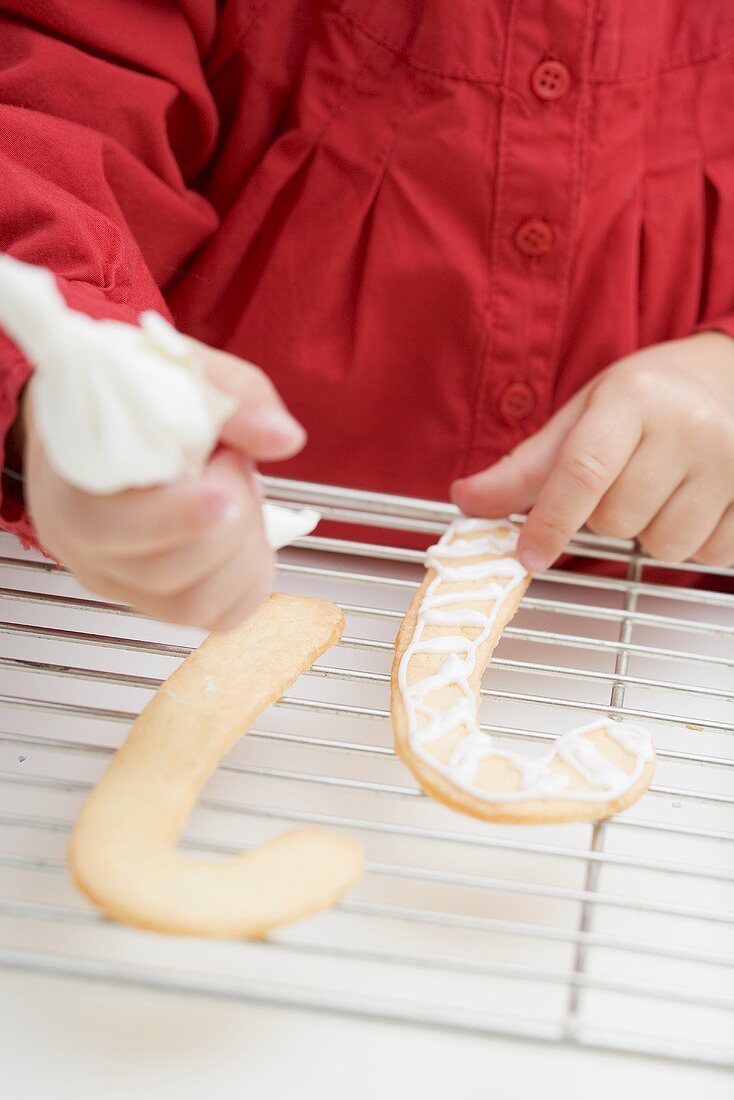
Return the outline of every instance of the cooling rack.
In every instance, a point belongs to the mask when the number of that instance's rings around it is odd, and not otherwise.
[[[425,797],[393,754],[387,711],[393,637],[422,572],[422,551],[405,548],[406,534],[438,535],[455,513],[449,505],[266,478],[271,498],[318,507],[326,519],[342,522],[336,538],[315,534],[281,553],[278,587],[332,598],[347,611],[346,635],[239,743],[208,784],[183,841],[204,857],[245,849],[295,824],[318,824],[359,838],[368,856],[365,879],[335,908],[256,943],[164,937],[115,925],[99,916],[73,889],[63,864],[67,836],[82,800],[150,694],[202,635],[157,623],[88,595],[66,574],[4,536],[0,541],[0,959],[3,966],[219,996],[289,1004],[443,1027],[728,1065],[733,1050],[734,876],[732,705],[734,686],[734,595],[649,582],[650,561],[627,542],[581,534],[572,545],[578,558],[617,562],[620,578],[554,570],[537,578],[501,642],[483,687],[482,722],[500,744],[536,754],[561,733],[599,713],[647,723],[659,749],[659,768],[649,793],[626,813],[605,823],[540,827],[494,826],[463,817]],[[380,529],[379,542],[357,541],[369,527]],[[686,566],[714,579],[734,572]]]

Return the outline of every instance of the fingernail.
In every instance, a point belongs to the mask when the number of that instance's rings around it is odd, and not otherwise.
[[[202,511],[206,521],[215,524],[229,524],[238,521],[241,517],[241,507],[236,503],[225,497],[213,497],[208,499],[204,502]]]
[[[240,506],[232,502],[228,502],[219,510],[219,522],[224,523],[233,523],[237,521],[241,518],[241,510]]]
[[[546,559],[536,551],[532,549],[523,549],[518,550],[517,556],[520,562],[527,571],[531,573],[536,573],[543,572],[548,566]]]
[[[252,410],[250,418],[253,425],[263,432],[280,436],[289,442],[297,443],[305,439],[305,429],[286,409],[275,406],[269,406],[265,408]]]
[[[471,478],[460,478],[451,483],[450,488],[450,496],[452,501],[456,502],[458,497],[462,496],[465,492],[467,488],[471,489]]]

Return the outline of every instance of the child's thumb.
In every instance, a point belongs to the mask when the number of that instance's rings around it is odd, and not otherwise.
[[[239,406],[222,428],[221,441],[242,454],[256,461],[270,461],[288,458],[302,449],[306,439],[306,431],[286,408],[269,378],[258,368],[229,354],[199,345],[205,351],[204,362],[207,375],[214,385],[237,400]]]

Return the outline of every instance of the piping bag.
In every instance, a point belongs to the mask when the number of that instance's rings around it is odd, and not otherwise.
[[[66,481],[89,493],[110,494],[126,489],[151,487],[200,473],[218,441],[222,427],[235,410],[236,401],[209,382],[195,345],[153,310],[141,313],[138,326],[112,320],[95,320],[67,306],[50,271],[0,253],[0,323],[35,368],[31,381],[36,426],[51,465]],[[319,513],[308,509],[293,510],[263,502],[263,515],[266,537],[274,551],[312,531],[320,519]]]

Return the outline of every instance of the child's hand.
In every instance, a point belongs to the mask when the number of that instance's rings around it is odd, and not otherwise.
[[[545,427],[488,470],[454,483],[451,497],[462,510],[477,515],[498,516],[531,509],[517,545],[520,558],[531,572],[548,568],[583,524],[600,534],[626,538],[637,537],[652,556],[670,563],[691,558],[710,565],[734,565],[734,339],[713,331],[645,349],[617,362],[593,380],[556,413]]]
[[[288,414],[265,374],[234,357],[199,345],[211,379],[220,389],[238,398],[241,405],[223,429],[220,448],[201,475],[156,488],[126,491],[108,496],[88,494],[66,483],[50,465],[34,429],[32,407],[26,410],[25,478],[28,508],[43,545],[94,593],[129,605],[156,618],[206,629],[231,630],[256,608],[269,589],[274,558],[264,538],[259,492],[253,476],[253,461],[283,459],[299,451],[306,439],[302,427]]]

